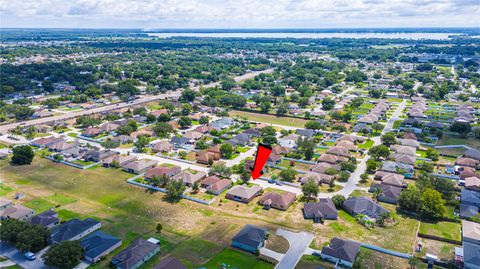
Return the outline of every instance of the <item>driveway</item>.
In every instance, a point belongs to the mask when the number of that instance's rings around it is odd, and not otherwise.
[[[280,228],[276,230],[276,234],[285,237],[288,241],[290,245],[289,249],[280,262],[276,265],[275,269],[290,269],[294,268],[303,255],[305,251],[309,246],[313,240],[315,236],[313,234],[305,232],[301,232],[297,233],[286,230]]]
[[[43,250],[38,253],[36,253],[37,259],[33,261],[30,261],[26,259],[20,251],[13,247],[4,243],[0,243],[0,255],[4,256],[8,258],[20,266],[27,269],[45,269],[52,268],[45,265],[42,260],[41,257],[45,250]]]

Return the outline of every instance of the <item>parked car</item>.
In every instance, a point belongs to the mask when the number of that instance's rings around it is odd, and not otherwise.
[[[34,253],[30,252],[25,252],[24,255],[24,257],[28,260],[32,261],[36,259],[36,255]]]

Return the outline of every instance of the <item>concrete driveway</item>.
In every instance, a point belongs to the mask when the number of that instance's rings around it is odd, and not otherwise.
[[[4,256],[8,258],[20,266],[27,269],[48,269],[53,267],[46,266],[41,258],[41,257],[46,250],[46,249],[43,250],[37,253],[36,252],[37,259],[33,261],[31,261],[27,260],[21,252],[12,246],[8,245],[4,243],[0,243],[0,255]]]
[[[276,234],[285,237],[288,241],[290,245],[289,249],[280,262],[276,265],[275,269],[290,269],[294,268],[303,255],[306,249],[308,248],[315,236],[313,234],[305,232],[293,232],[279,228],[276,232]]]

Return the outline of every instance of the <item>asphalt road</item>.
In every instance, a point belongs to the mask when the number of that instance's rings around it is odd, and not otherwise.
[[[308,248],[315,236],[313,234],[305,232],[299,232],[297,233],[286,230],[278,228],[276,234],[284,237],[289,241],[290,246],[287,252],[281,261],[276,265],[275,269],[290,269],[294,268],[303,255],[306,249]]]
[[[27,269],[49,269],[53,267],[46,266],[43,262],[41,258],[41,256],[45,250],[40,251],[42,252],[36,253],[37,259],[33,261],[31,261],[27,260],[21,252],[15,248],[11,246],[4,243],[0,243],[0,255],[4,256],[8,258],[20,266]]]

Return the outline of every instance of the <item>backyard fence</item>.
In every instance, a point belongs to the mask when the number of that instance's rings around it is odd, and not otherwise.
[[[454,244],[458,245],[462,245],[462,242],[457,240],[449,239],[437,236],[427,234],[419,233],[418,232],[418,237],[435,240],[438,241]]]

